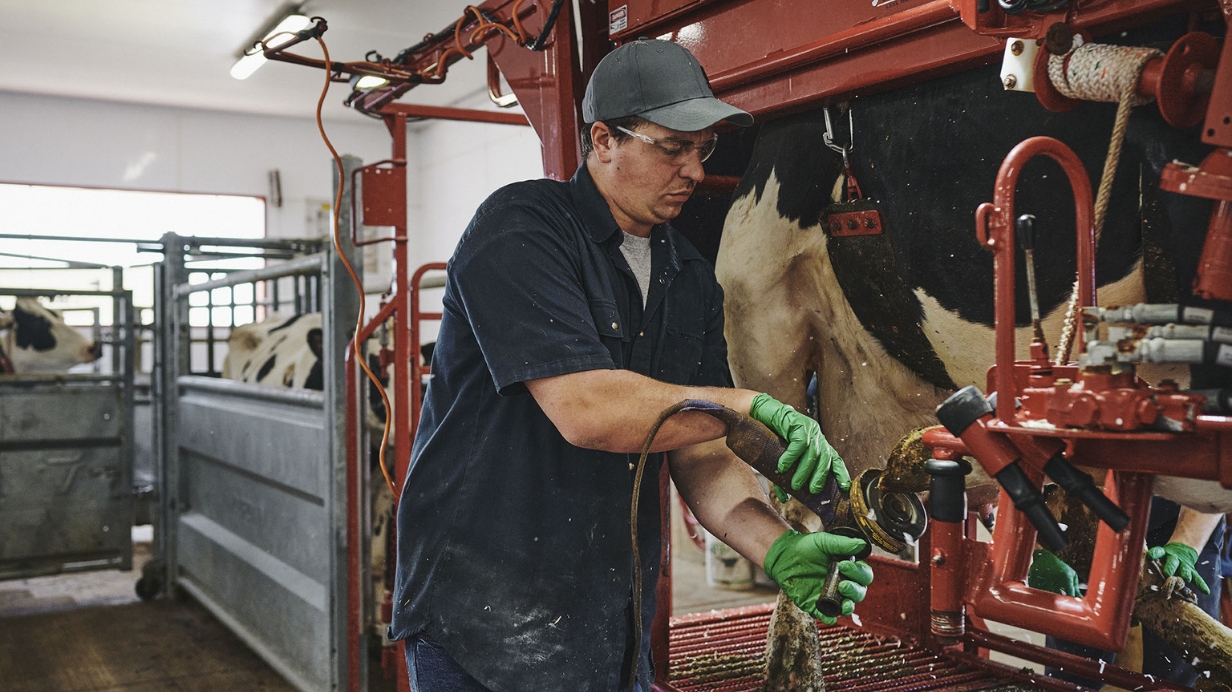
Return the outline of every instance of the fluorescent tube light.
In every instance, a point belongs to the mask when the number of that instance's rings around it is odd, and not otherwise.
[[[389,80],[380,77],[369,75],[364,75],[355,83],[355,89],[362,90],[367,90],[385,86],[389,84]]]
[[[230,71],[230,75],[237,80],[244,80],[250,76],[267,61],[263,54],[258,47],[253,53],[243,55],[233,66]],[[307,27],[311,24],[310,18],[301,14],[293,14],[286,17],[262,38],[262,42],[282,32],[297,32]],[[283,41],[278,41],[274,46],[280,45]],[[290,41],[290,36],[285,38]]]

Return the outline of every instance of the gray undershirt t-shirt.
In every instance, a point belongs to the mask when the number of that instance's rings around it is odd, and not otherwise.
[[[651,272],[651,257],[650,238],[631,235],[622,231],[623,237],[620,249],[637,280],[643,300],[643,307],[645,307],[647,299]]]

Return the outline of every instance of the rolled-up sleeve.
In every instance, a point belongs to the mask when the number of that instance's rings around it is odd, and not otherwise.
[[[509,203],[490,208],[474,220],[464,236],[451,263],[448,277],[451,289],[473,331],[497,391],[505,396],[524,392],[524,381],[589,370],[615,368],[609,352],[600,340],[580,276],[581,269],[580,250],[566,232],[525,204]]]

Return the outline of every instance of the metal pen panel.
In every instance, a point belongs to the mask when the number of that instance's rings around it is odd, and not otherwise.
[[[345,276],[338,272],[336,255],[330,250],[251,270],[217,272],[184,267],[185,254],[168,253],[162,276],[165,327],[159,331],[168,341],[159,351],[166,355],[158,385],[159,426],[164,439],[164,486],[168,494],[162,508],[167,554],[165,580],[197,598],[271,665],[303,692],[339,689],[350,674],[338,652],[345,650],[343,621],[347,575],[339,556],[345,549],[343,476],[344,400],[336,394],[341,377],[340,359],[355,315],[357,299]],[[321,358],[325,392],[282,388],[193,375],[189,367],[189,344],[195,338],[189,328],[189,304],[206,307],[212,324],[215,307],[229,304],[231,324],[236,321],[236,305],[246,302],[255,321],[275,314],[321,312],[323,339]],[[293,254],[312,245],[311,241],[288,241],[284,246],[270,241],[261,247]],[[170,236],[164,246],[188,249],[186,239]],[[205,282],[189,283],[191,271],[212,273]],[[335,288],[330,279],[340,275],[348,285]],[[216,338],[221,347],[227,341],[220,328]],[[191,298],[208,291],[209,299]]]
[[[79,378],[49,377],[4,377],[0,386],[0,578],[26,577],[68,571],[130,568],[132,559],[131,422],[131,397],[115,377],[83,376]]]

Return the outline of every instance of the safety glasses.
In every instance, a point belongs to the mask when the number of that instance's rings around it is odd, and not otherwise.
[[[703,163],[714,153],[718,140],[718,135],[714,134],[710,138],[699,144],[691,141],[672,138],[656,139],[641,133],[634,132],[622,126],[617,126],[616,129],[626,134],[634,137],[656,148],[670,158],[674,162],[683,163],[695,150]]]

